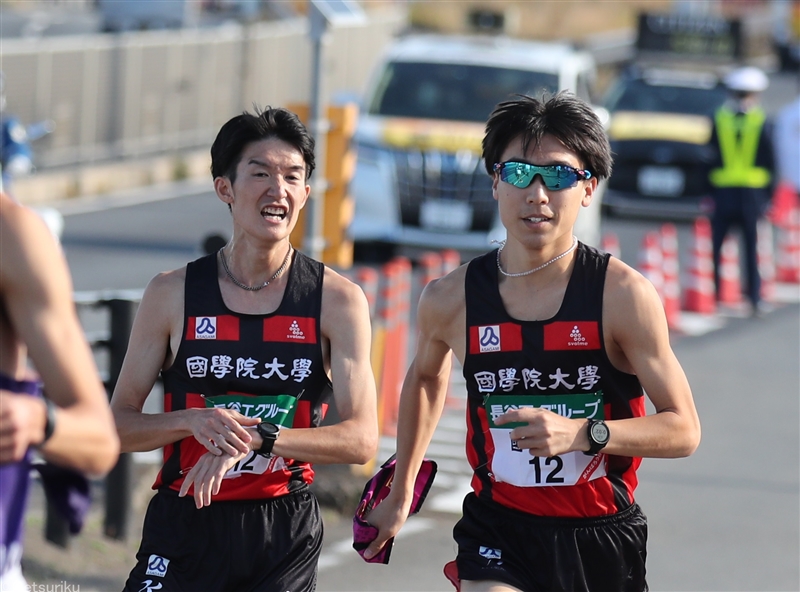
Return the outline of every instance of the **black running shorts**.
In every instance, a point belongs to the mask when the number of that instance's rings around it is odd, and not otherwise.
[[[138,562],[131,572],[125,587],[125,592],[140,592],[144,590],[157,590],[161,592],[305,592],[315,590],[318,560],[321,551],[323,531],[319,507],[315,496],[308,490],[269,500],[212,502],[210,506],[197,510],[191,496],[181,498],[172,490],[161,490],[151,499],[144,522],[142,542],[136,557]]]
[[[642,592],[648,590],[645,578],[647,527],[646,518],[637,504],[615,515],[593,518],[554,518],[533,516],[490,501],[480,500],[471,492],[464,500],[462,518],[454,528],[454,538],[458,545],[458,577],[462,580],[490,580],[508,584],[526,592],[583,591]]]

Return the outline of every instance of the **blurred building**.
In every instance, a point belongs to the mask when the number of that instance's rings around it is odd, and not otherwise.
[[[642,13],[656,13],[695,17],[704,15],[740,21],[745,58],[772,56],[777,44],[797,44],[800,37],[800,3],[796,0],[630,0],[615,2],[598,2],[590,0],[565,2],[500,0],[465,0],[458,2],[433,2],[421,0],[412,0],[408,2],[410,25],[417,29],[451,33],[485,33],[540,40],[568,40],[579,44],[596,43],[598,38],[617,33],[622,41],[632,39],[624,34],[636,30],[639,17]]]
[[[487,33],[542,40],[570,40],[577,41],[596,34],[611,31],[635,28],[638,13],[644,10],[670,10],[674,3],[670,0],[631,0],[613,3],[613,10],[608,2],[598,2],[590,0],[565,2],[498,0],[463,0],[459,2],[436,2],[413,0],[409,2],[410,24],[417,29],[434,30],[446,33]]]

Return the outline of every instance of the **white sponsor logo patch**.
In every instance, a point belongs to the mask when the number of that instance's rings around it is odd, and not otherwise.
[[[149,557],[146,575],[165,578],[170,560],[154,554]]]
[[[216,339],[217,329],[217,317],[196,317],[195,334],[195,339]]]
[[[487,559],[494,560],[501,560],[501,550],[497,549],[489,548],[484,546],[480,546],[479,551],[479,555]]]
[[[479,349],[481,353],[501,351],[500,334],[500,329],[499,325],[494,325],[490,326],[478,326]]]

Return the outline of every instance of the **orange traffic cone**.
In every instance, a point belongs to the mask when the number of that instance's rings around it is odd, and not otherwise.
[[[760,295],[763,300],[768,301],[774,300],[775,294],[775,280],[776,274],[773,250],[773,228],[772,223],[765,219],[758,221],[757,230],[757,255],[759,274],[761,278],[761,286]]]
[[[442,266],[441,275],[443,276],[458,268],[461,264],[461,257],[459,252],[454,249],[446,249],[440,252],[442,260]]]
[[[695,220],[693,233],[694,241],[692,252],[692,260],[688,285],[685,291],[683,310],[704,314],[712,314],[716,313],[715,289],[713,275],[713,260],[710,222],[707,218],[702,217]]]
[[[658,232],[647,232],[644,237],[641,250],[639,256],[639,270],[654,286],[663,303],[664,301],[664,280],[662,267],[663,260]]]
[[[442,273],[442,258],[440,254],[435,252],[424,252],[419,259],[419,265],[422,270],[422,274],[420,278],[420,285],[423,288],[434,279],[441,277]]]
[[[791,222],[791,215],[794,210],[800,206],[800,198],[794,188],[789,182],[784,180],[778,183],[773,194],[772,203],[768,213],[768,219],[775,225],[781,227],[787,227]]]
[[[674,224],[668,223],[661,226],[661,239],[663,262],[662,272],[663,276],[663,300],[668,326],[674,330],[680,326],[680,289],[677,229]]]
[[[602,236],[601,243],[601,250],[606,252],[615,257],[621,260],[621,250],[619,240],[615,233],[607,232]]]
[[[776,281],[784,283],[800,283],[800,208],[795,207],[789,217],[789,221],[785,228],[781,228],[779,232],[778,251],[776,274]]]
[[[719,302],[727,304],[739,304],[742,300],[740,274],[739,248],[737,239],[733,236],[728,236],[723,242],[721,250],[719,276]]]

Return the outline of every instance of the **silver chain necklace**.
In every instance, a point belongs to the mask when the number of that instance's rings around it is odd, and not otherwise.
[[[578,241],[577,237],[573,236],[573,242],[569,249],[541,265],[528,271],[516,273],[510,273],[503,270],[500,259],[501,253],[507,241],[494,241],[499,242],[500,246],[497,252],[497,267],[501,274],[507,277],[520,277],[529,275],[538,271],[546,267],[569,254],[577,247]]]
[[[259,291],[267,286],[282,274],[288,264],[293,249],[290,243],[287,254],[282,264],[269,280],[265,281],[262,285],[254,286],[247,285],[241,282],[233,275],[228,266],[225,256],[224,251],[220,248],[220,255],[225,272],[232,282],[238,287],[244,290],[254,292]]]

